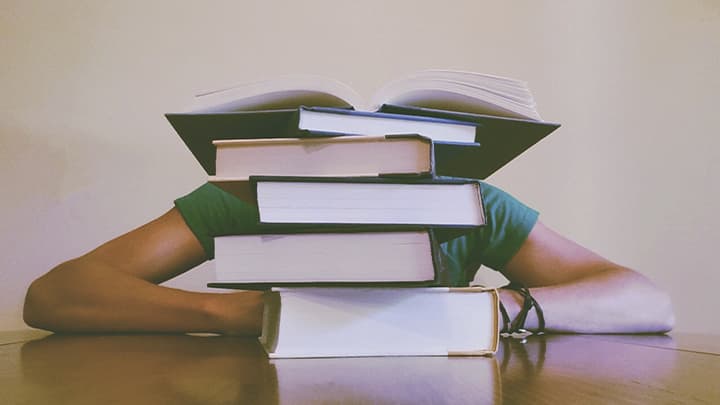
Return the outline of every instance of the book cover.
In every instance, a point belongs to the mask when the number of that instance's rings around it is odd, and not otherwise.
[[[285,109],[283,110],[249,111],[206,113],[171,113],[165,114],[167,119],[198,162],[209,175],[215,175],[216,150],[213,144],[213,140],[230,139],[285,138],[298,136],[287,132],[292,123],[296,119],[297,109]]]
[[[484,179],[492,174],[560,127],[560,124],[534,120],[502,117],[417,107],[392,105],[382,105],[381,111],[398,114],[425,116],[471,122],[477,126],[475,140],[482,148],[474,150],[466,149],[463,144],[439,143],[435,149],[436,165],[442,167],[447,176],[464,176],[473,178]]]

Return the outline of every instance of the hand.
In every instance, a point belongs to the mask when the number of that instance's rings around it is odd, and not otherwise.
[[[224,334],[231,335],[259,336],[262,330],[263,308],[263,292],[257,291],[241,291],[239,292],[216,294],[208,301],[208,310],[217,326],[214,331]]]

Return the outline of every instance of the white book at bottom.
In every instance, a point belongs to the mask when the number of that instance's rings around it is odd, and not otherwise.
[[[498,296],[496,290],[478,287],[456,288],[439,287],[419,288],[372,287],[365,288],[343,287],[299,287],[295,288],[275,288],[265,294],[264,320],[260,341],[270,358],[338,357],[391,356],[451,356],[488,355],[496,352],[498,341]]]

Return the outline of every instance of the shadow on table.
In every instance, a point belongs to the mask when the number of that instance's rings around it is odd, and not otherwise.
[[[623,337],[622,343],[609,336],[558,335],[532,336],[524,343],[514,339],[503,339],[497,355],[502,377],[502,396],[504,403],[555,402],[562,399],[573,398],[573,402],[592,403],[661,403],[668,400],[666,387],[673,385],[677,354],[673,351],[650,347],[659,345],[672,346],[672,338],[665,335],[636,335]]]

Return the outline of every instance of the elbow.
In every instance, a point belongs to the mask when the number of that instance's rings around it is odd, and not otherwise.
[[[638,292],[636,304],[638,309],[641,309],[639,322],[641,326],[637,332],[644,333],[666,333],[671,331],[675,326],[675,314],[671,297],[667,292],[650,282],[645,282],[642,286],[638,286]]]
[[[656,298],[657,318],[658,328],[657,332],[664,333],[670,332],[675,326],[676,319],[673,305],[669,294],[664,291],[659,291],[657,300]]]
[[[35,280],[29,286],[25,296],[22,315],[25,323],[29,326],[35,328],[53,331],[59,331],[57,325],[62,324],[60,315],[64,312],[63,305],[69,301],[62,298],[62,292],[57,279],[53,274],[54,270],[46,274]]]
[[[32,282],[27,291],[25,297],[23,309],[23,320],[30,327],[42,329],[47,329],[43,320],[49,308],[44,303],[44,298],[42,282],[42,277]]]
[[[623,280],[624,290],[625,294],[621,294],[632,309],[633,314],[625,319],[629,322],[627,330],[622,332],[639,333],[666,333],[671,331],[675,326],[676,319],[672,300],[669,294],[646,277],[638,273],[628,269],[625,273],[628,277]]]

